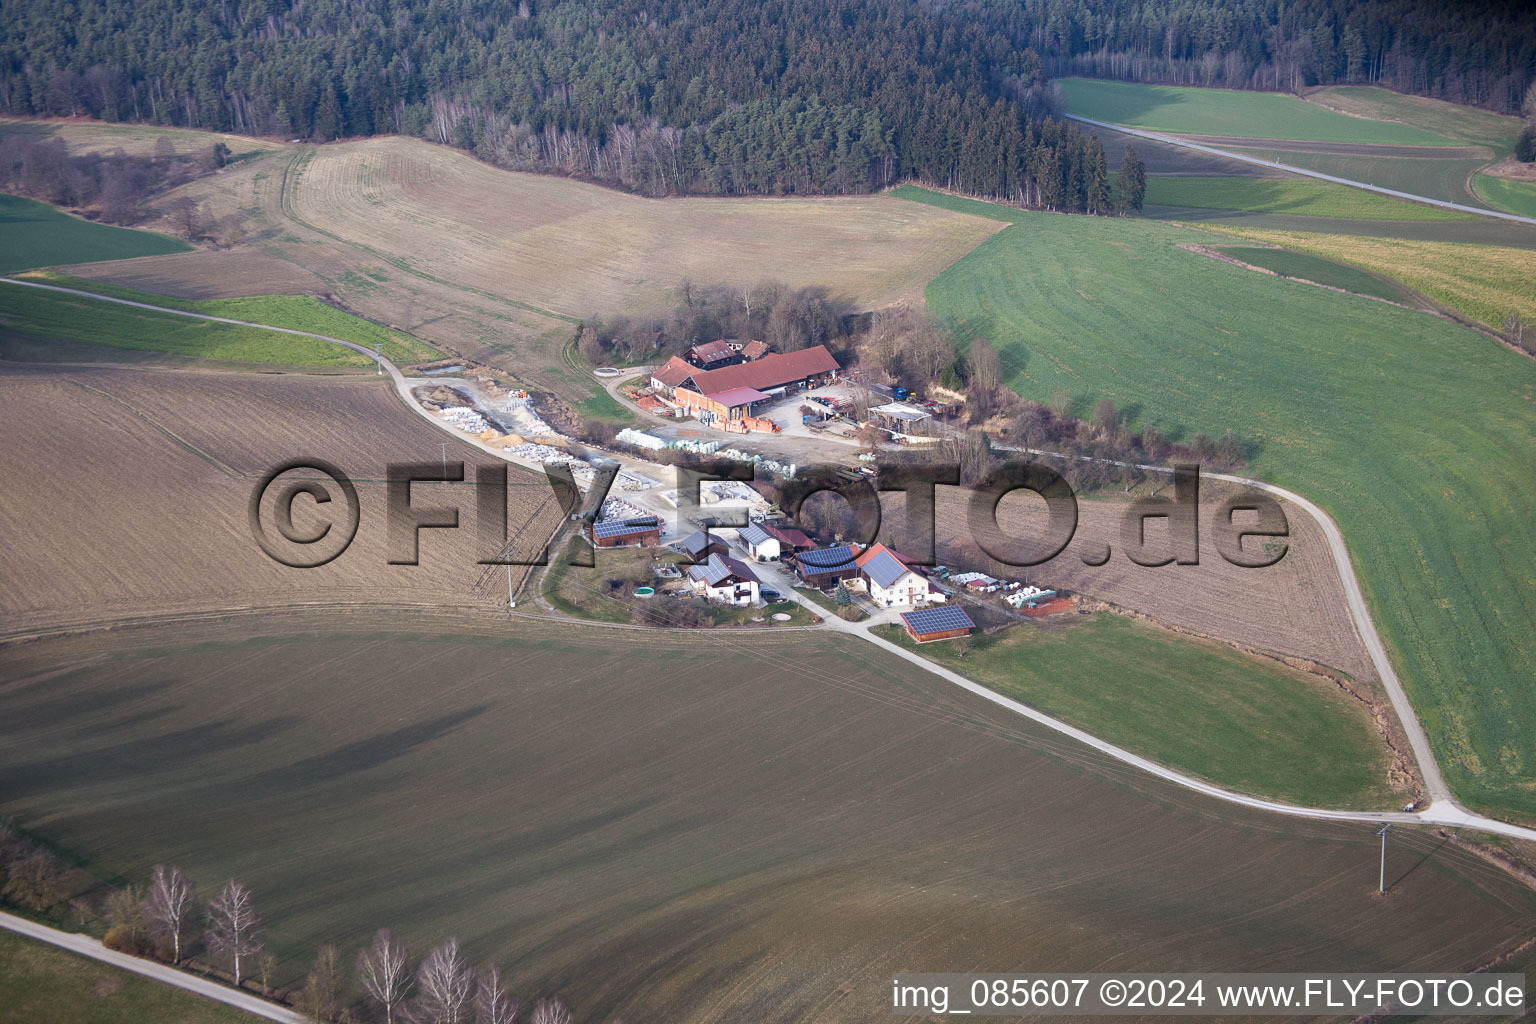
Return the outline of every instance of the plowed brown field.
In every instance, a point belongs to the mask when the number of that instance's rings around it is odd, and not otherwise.
[[[10,365],[0,368],[6,442],[0,452],[0,529],[8,539],[6,571],[0,575],[0,614],[7,635],[90,624],[207,611],[317,604],[492,606],[505,597],[497,586],[473,589],[480,574],[469,485],[416,485],[417,504],[458,504],[463,529],[423,531],[420,566],[388,566],[385,545],[385,464],[391,461],[439,462],[444,434],[403,408],[388,384],[371,377],[337,380],[269,375]],[[283,461],[316,456],[341,468],[356,483],[361,511],[357,538],[345,553],[319,569],[288,568],[266,557],[252,538],[246,507],[263,474]],[[543,479],[509,466],[509,518],[515,525],[527,521],[551,493]],[[473,465],[490,459],[467,446],[451,445],[448,455]],[[544,537],[556,521],[532,527]]]

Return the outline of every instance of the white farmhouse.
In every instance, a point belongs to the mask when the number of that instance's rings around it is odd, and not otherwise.
[[[867,584],[870,600],[879,607],[911,607],[924,604],[929,600],[928,580],[913,570],[898,556],[883,544],[875,543],[855,560],[859,568],[859,575]]]
[[[710,601],[744,608],[759,601],[759,580],[746,565],[735,559],[712,552],[705,563],[687,566],[686,571],[697,595]]]

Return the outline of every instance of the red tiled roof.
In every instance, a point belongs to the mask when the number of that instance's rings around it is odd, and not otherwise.
[[[794,352],[771,354],[755,361],[706,371],[688,367],[699,392],[708,395],[743,387],[768,390],[813,376],[836,371],[840,367],[826,347],[819,345]],[[663,371],[672,366],[670,361]],[[667,382],[672,388],[677,385]],[[657,378],[663,380],[658,371]]]
[[[680,357],[674,355],[667,363],[652,373],[652,378],[670,388],[675,388],[693,374],[699,371]]]
[[[734,356],[734,352],[724,340],[718,340],[692,346],[690,352],[694,359],[704,362],[709,362]]]
[[[764,529],[783,544],[793,547],[811,547],[815,544],[807,535],[795,528],[764,525]]]
[[[751,340],[744,345],[741,349],[742,357],[748,360],[754,360],[768,353],[769,349],[767,344],[759,340]]]
[[[909,561],[898,553],[881,543],[877,542],[868,548],[854,560],[861,569],[865,566],[867,562],[882,552],[889,554],[904,566],[910,568]]]

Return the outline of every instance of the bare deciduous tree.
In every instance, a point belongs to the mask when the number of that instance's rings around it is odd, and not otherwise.
[[[258,938],[262,928],[262,922],[255,912],[249,890],[236,881],[231,880],[226,882],[208,908],[209,927],[206,938],[209,949],[230,962],[236,988],[241,985],[244,966],[261,951],[262,945]]]
[[[173,963],[180,962],[182,933],[188,917],[196,901],[195,887],[178,868],[156,865],[153,871],[153,878],[144,903],[144,915],[152,933],[161,938],[168,938],[172,941]]]
[[[557,999],[552,998],[540,1001],[535,1007],[531,1019],[531,1024],[570,1024],[571,1015],[564,1005]]]
[[[394,1024],[396,1012],[406,998],[411,986],[407,952],[403,945],[395,941],[387,929],[379,929],[370,947],[360,952],[358,959],[357,974],[366,994],[384,1011],[386,1024]]]
[[[345,1009],[343,1001],[343,982],[336,949],[331,945],[322,945],[318,951],[315,963],[296,1002],[300,1012],[319,1024],[331,1024],[341,1018]]]
[[[477,987],[475,1004],[476,1024],[514,1024],[520,1008],[519,1000],[507,993],[497,968],[491,967],[481,973]]]
[[[463,1024],[468,1020],[471,1000],[474,989],[474,972],[460,952],[457,940],[452,938],[431,952],[419,969],[417,975],[417,996],[414,1015],[424,1024]]]

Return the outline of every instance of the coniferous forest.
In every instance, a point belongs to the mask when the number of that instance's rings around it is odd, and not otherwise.
[[[898,0],[746,2],[742,0],[249,0],[167,0],[31,0],[10,4],[0,30],[0,111],[25,115],[80,115],[317,140],[400,132],[463,148],[498,166],[578,176],[648,194],[862,193],[903,179],[1049,209],[1105,214],[1135,200],[1113,193],[1099,140],[1052,116],[1048,71],[1260,88],[1362,80],[1507,110],[1516,105],[1536,65],[1535,16],[1513,3],[1443,9],[1432,0],[1386,6],[1385,0],[1197,0],[1154,6],[1123,0],[995,0],[958,4]]]

